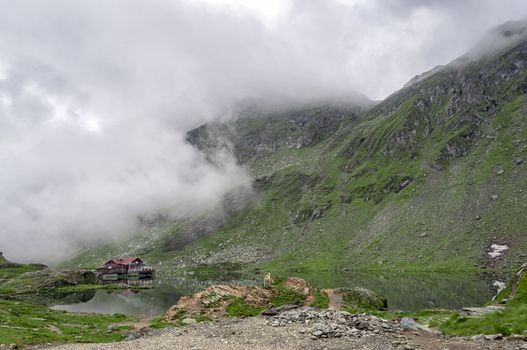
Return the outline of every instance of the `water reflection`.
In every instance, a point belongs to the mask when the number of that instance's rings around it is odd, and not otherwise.
[[[400,310],[411,311],[429,308],[459,309],[466,306],[481,305],[488,301],[495,295],[496,289],[491,283],[496,280],[505,281],[508,277],[508,273],[479,274],[475,273],[437,273],[415,274],[369,272],[351,272],[347,273],[319,272],[315,274],[311,273],[304,274],[299,272],[299,277],[303,277],[313,284],[329,288],[344,287],[354,287],[358,286],[371,289],[387,298],[389,308],[393,310]]]
[[[387,298],[389,309],[409,311],[430,308],[441,308],[456,309],[466,306],[480,305],[491,299],[495,291],[491,283],[495,280],[503,281],[507,274],[429,274],[399,274],[389,273],[323,272],[295,273],[295,275],[323,288],[350,287],[365,287],[373,290]],[[53,308],[72,312],[121,313],[131,315],[161,315],[182,296],[192,294],[212,284],[229,283],[241,285],[260,285],[263,277],[258,274],[247,274],[231,272],[226,273],[222,270],[208,273],[179,275],[161,274],[154,280],[130,280],[126,283],[137,285],[151,284],[153,288],[142,290],[123,290],[71,293],[56,296]]]

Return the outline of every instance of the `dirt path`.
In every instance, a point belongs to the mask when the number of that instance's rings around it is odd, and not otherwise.
[[[335,293],[334,294],[335,289],[323,289],[322,291],[326,293],[328,297],[329,301],[329,303],[328,307],[336,310],[340,310],[341,308],[342,300],[342,296]]]
[[[181,329],[165,329],[154,335],[130,341],[106,344],[70,344],[52,348],[58,350],[115,350],[148,349],[156,350],[171,349],[184,349],[199,350],[212,349],[216,350],[239,349],[321,349],[332,350],[343,349],[371,350],[384,349],[388,350],[395,349],[465,350],[480,349],[520,349],[521,345],[527,350],[526,342],[522,341],[499,340],[489,341],[483,339],[473,340],[462,338],[448,338],[438,335],[421,331],[416,331],[392,333],[384,333],[363,337],[329,338],[312,339],[304,330],[302,324],[294,323],[281,327],[270,327],[263,316],[245,319],[231,319],[213,323],[203,323]]]
[[[146,317],[142,317],[135,321],[124,322],[116,324],[116,326],[128,326],[133,327],[134,331],[137,331],[146,327],[148,327],[152,319],[152,317],[148,317],[144,316]]]

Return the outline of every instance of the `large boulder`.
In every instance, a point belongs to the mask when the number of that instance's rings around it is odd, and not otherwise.
[[[165,317],[168,321],[173,320],[176,315],[181,315],[182,312],[192,315],[203,315],[220,317],[226,315],[226,308],[233,300],[240,299],[246,304],[253,307],[265,306],[269,304],[274,294],[272,289],[263,288],[252,286],[218,285],[214,285],[204,289],[204,290],[190,296],[185,296],[180,299],[177,304],[171,307],[166,314]]]

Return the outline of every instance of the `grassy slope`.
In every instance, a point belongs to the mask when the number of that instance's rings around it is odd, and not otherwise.
[[[11,300],[6,300],[2,298],[12,299],[23,288],[36,282],[27,273],[41,270],[44,266],[38,265],[24,265],[13,264],[6,261],[0,267],[0,344],[21,346],[33,344],[70,342],[106,342],[122,340],[130,330],[129,326],[119,325],[123,322],[134,319],[123,315],[104,315],[76,314],[52,310],[44,306],[36,305],[32,302],[38,302],[38,297],[21,296],[32,300],[31,304],[26,302]],[[78,285],[75,289],[98,287],[97,285],[83,286]],[[57,288],[57,291],[67,291],[69,287]]]
[[[14,301],[0,300],[0,344],[15,344],[19,346],[34,344],[66,342],[106,342],[122,340],[131,328],[119,324],[132,319],[123,315],[108,315],[76,314],[52,310],[45,307]]]
[[[500,333],[506,336],[512,334],[524,334],[527,330],[527,277],[523,274],[523,278],[519,281],[516,293],[513,298],[508,301],[503,311],[496,312],[485,315],[481,317],[464,317],[460,316],[456,313],[452,315],[449,319],[441,324],[440,328],[443,332],[451,334],[460,335],[491,334],[495,334]]]
[[[452,114],[447,113],[452,96],[441,97],[427,110],[425,119],[417,107],[422,89],[452,86],[453,75],[447,71],[428,78],[417,87],[404,90],[388,99],[360,120],[352,122],[344,129],[314,145],[298,148],[283,148],[263,158],[249,159],[244,165],[253,177],[268,176],[256,201],[236,215],[212,235],[189,244],[180,250],[163,251],[163,242],[176,239],[182,234],[181,223],[146,230],[130,241],[99,246],[71,260],[72,265],[93,266],[111,255],[141,255],[153,262],[161,262],[158,268],[169,269],[185,265],[216,264],[225,262],[258,264],[272,270],[295,269],[351,269],[356,268],[461,270],[487,266],[515,268],[523,261],[521,254],[527,247],[527,221],[523,218],[527,203],[527,193],[521,191],[527,183],[525,163],[516,164],[517,159],[525,159],[527,148],[527,128],[524,115],[527,101],[519,89],[525,78],[525,72],[503,83],[495,91],[487,85],[499,105],[489,109],[480,101]],[[442,171],[432,166],[447,145],[463,139],[479,119],[478,139],[467,146],[468,154],[442,162]],[[475,78],[483,68],[492,80],[494,72],[507,63],[504,57],[468,66],[463,74]],[[510,249],[503,258],[493,261],[487,258],[486,250],[493,243],[508,244]],[[329,205],[324,216],[315,220],[294,220],[299,216]],[[414,139],[386,150],[397,135],[410,135],[415,129]],[[393,187],[407,176],[414,180],[397,194]],[[473,119],[466,122],[462,120],[469,113]],[[343,201],[343,197],[352,198],[351,202]],[[434,125],[429,135],[424,132]]]

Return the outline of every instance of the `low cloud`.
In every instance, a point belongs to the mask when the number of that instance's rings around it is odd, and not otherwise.
[[[354,96],[357,92],[379,100],[401,86],[413,76],[438,64],[443,64],[464,53],[491,27],[527,15],[525,1],[346,1],[342,0],[286,1],[178,1],[100,0],[77,2],[66,0],[0,2],[0,83],[0,249],[14,260],[55,262],[91,242],[134,232],[137,216],[164,212],[176,216],[207,211],[219,203],[225,193],[238,186],[248,186],[249,179],[228,154],[217,155],[222,158],[213,165],[184,141],[186,131],[215,118],[228,118],[234,105],[247,99],[274,102],[301,103],[315,99]]]

